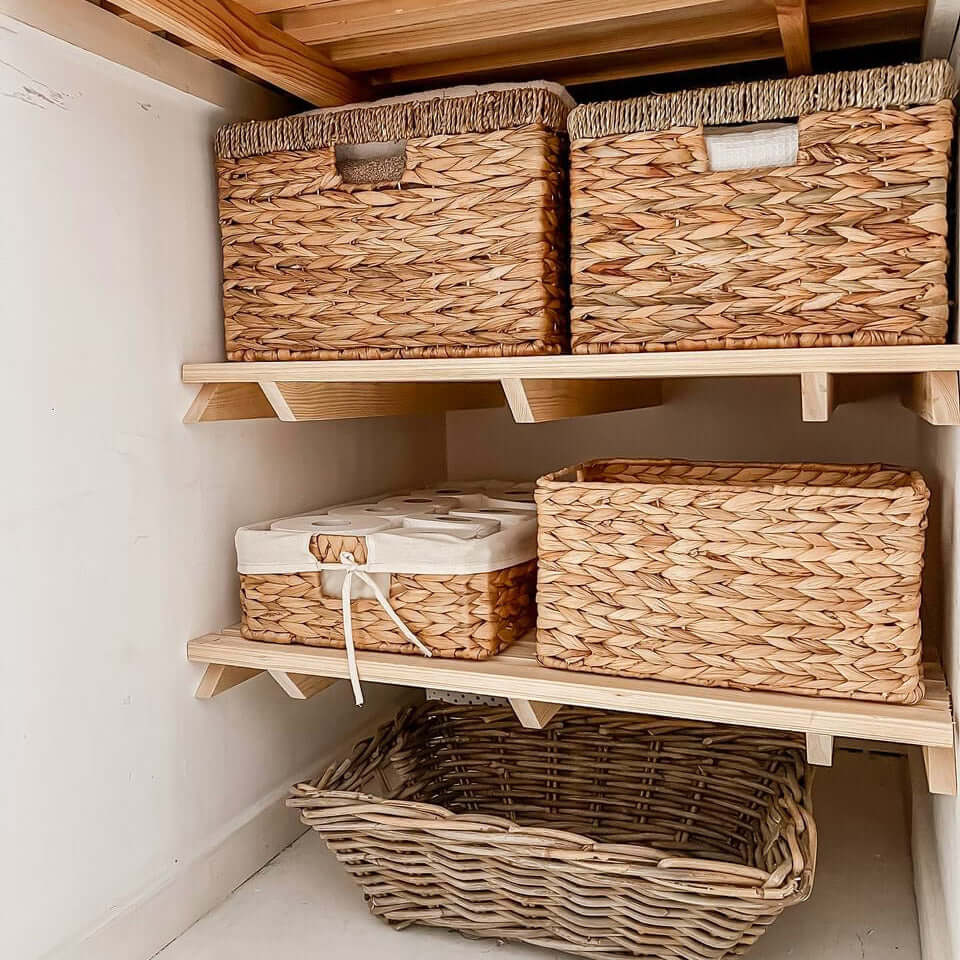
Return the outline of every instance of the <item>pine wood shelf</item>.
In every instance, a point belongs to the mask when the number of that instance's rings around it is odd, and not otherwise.
[[[488,661],[468,661],[362,652],[356,656],[363,681],[495,696],[509,699],[524,726],[543,726],[563,704],[793,731],[805,733],[810,762],[830,765],[834,736],[922,746],[932,792],[956,795],[956,775],[953,720],[948,689],[938,664],[926,665],[927,696],[921,703],[910,706],[837,699],[820,699],[794,695],[702,687],[548,669],[536,660],[533,638],[527,637]],[[236,626],[189,641],[188,660],[207,665],[214,677],[203,676],[197,696],[211,696],[266,670],[289,692],[291,684],[317,693],[321,687],[307,683],[309,678],[343,679],[349,675],[343,650],[293,645],[281,645],[244,640]]]
[[[186,363],[182,369],[183,383],[200,385],[198,394],[183,420],[189,423],[269,417],[292,421],[395,415],[508,405],[517,423],[531,423],[660,404],[663,379],[777,376],[795,377],[799,387],[798,411],[806,421],[827,421],[837,402],[848,402],[870,394],[869,375],[888,375],[906,405],[933,425],[960,425],[960,345],[824,348],[504,358],[236,363]]]

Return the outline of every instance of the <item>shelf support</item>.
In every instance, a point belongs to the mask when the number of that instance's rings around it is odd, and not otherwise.
[[[931,793],[952,796],[957,796],[957,772],[955,746],[947,747],[939,747],[923,746],[922,750],[929,790]]]
[[[801,385],[802,419],[806,422],[825,422],[829,420],[830,416],[836,405],[835,380],[834,375],[830,373],[811,372],[801,374]]]
[[[956,371],[935,371],[912,374],[908,390],[902,396],[903,403],[930,424],[941,426],[960,426],[960,374]]]
[[[788,74],[792,76],[812,73],[812,66],[808,14],[806,0],[776,0],[776,10],[778,23]]]
[[[543,729],[553,718],[561,708],[561,704],[550,703],[514,698],[509,698],[510,705],[523,727],[529,729]]]
[[[502,378],[500,382],[509,407],[516,423],[536,423],[594,414],[634,409],[659,405],[662,401],[661,386],[659,380],[645,379],[542,379]]]
[[[811,764],[821,766],[832,766],[833,758],[834,736],[828,735],[805,733],[807,761]]]
[[[261,669],[231,666],[213,663],[208,663],[195,693],[196,699],[210,699],[262,673]]]
[[[499,407],[503,405],[503,398],[497,384],[481,382],[317,382],[303,381],[281,382],[262,380],[258,384],[279,420],[289,422],[440,413],[451,410]]]
[[[193,402],[183,418],[183,423],[188,424],[207,422],[267,418],[273,418],[277,415],[260,387],[255,383],[224,383],[204,383],[199,389]]]
[[[282,670],[270,669],[269,674],[291,699],[305,700],[309,699],[332,685],[338,683],[338,679],[303,674],[291,673]]]

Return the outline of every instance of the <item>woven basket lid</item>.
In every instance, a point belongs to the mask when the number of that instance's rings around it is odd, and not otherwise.
[[[575,102],[562,86],[542,81],[525,83],[448,88],[372,102],[317,110],[269,121],[246,121],[227,125],[218,131],[215,143],[216,157],[234,159],[280,151],[310,151],[338,145],[401,141],[414,138],[471,133],[486,133],[537,124],[558,132],[566,131],[566,118]]]
[[[747,82],[577,106],[569,115],[568,126],[571,139],[586,139],[618,134],[664,130],[674,127],[707,126],[781,120],[817,112],[859,108],[879,109],[929,104],[954,97],[957,87],[954,71],[946,60],[936,60],[914,64],[763,81]]]

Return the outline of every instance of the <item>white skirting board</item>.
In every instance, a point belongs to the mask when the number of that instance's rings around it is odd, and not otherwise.
[[[365,712],[361,726],[338,747],[321,755],[227,825],[193,858],[158,878],[146,889],[112,911],[85,935],[63,944],[45,956],[43,960],[148,960],[231,894],[234,890],[292,843],[306,830],[293,810],[287,808],[283,802],[292,783],[315,775],[390,717],[406,702],[418,702],[422,697],[412,692],[409,697],[394,702],[385,710]]]
[[[934,830],[933,813],[934,797],[926,790],[924,766],[919,750],[912,749],[909,756],[911,792],[911,839],[914,885],[923,960],[956,960],[947,913],[947,907],[941,881],[943,866]]]

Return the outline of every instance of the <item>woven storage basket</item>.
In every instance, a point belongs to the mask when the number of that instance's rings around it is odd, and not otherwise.
[[[762,82],[580,106],[571,113],[572,346],[576,354],[725,348],[919,344],[944,343],[947,329],[947,185],[954,116],[954,75],[945,61]],[[750,169],[712,169],[704,127],[798,118],[796,164]]]
[[[797,736],[565,707],[543,731],[521,729],[509,708],[426,705],[404,711],[316,781],[295,786],[288,804],[300,809],[303,822],[317,831],[362,889],[372,912],[397,925],[418,923],[455,929],[468,935],[521,941],[588,957],[708,960],[741,956],[783,909],[808,897],[813,884],[817,839],[810,794],[810,774]]]
[[[537,651],[542,664],[553,667],[706,685],[764,689],[798,694],[910,703],[922,700],[920,606],[924,535],[929,494],[921,475],[878,465],[700,463],[653,460],[601,460],[548,475],[537,484],[539,555]]]
[[[373,504],[346,504],[312,514],[243,527],[236,533],[241,592],[241,633],[246,639],[347,649],[357,702],[362,702],[353,649],[480,660],[492,656],[535,627],[536,519],[530,491],[511,492],[509,484],[492,482],[457,495],[422,492],[392,497]],[[377,598],[372,585],[380,588],[382,598]]]
[[[226,351],[228,360],[298,360],[532,355],[562,352],[568,339],[567,268],[566,114],[572,102],[561,87],[539,83],[439,91],[424,97],[325,110],[273,121],[236,123],[219,131],[216,146],[223,248]]]

